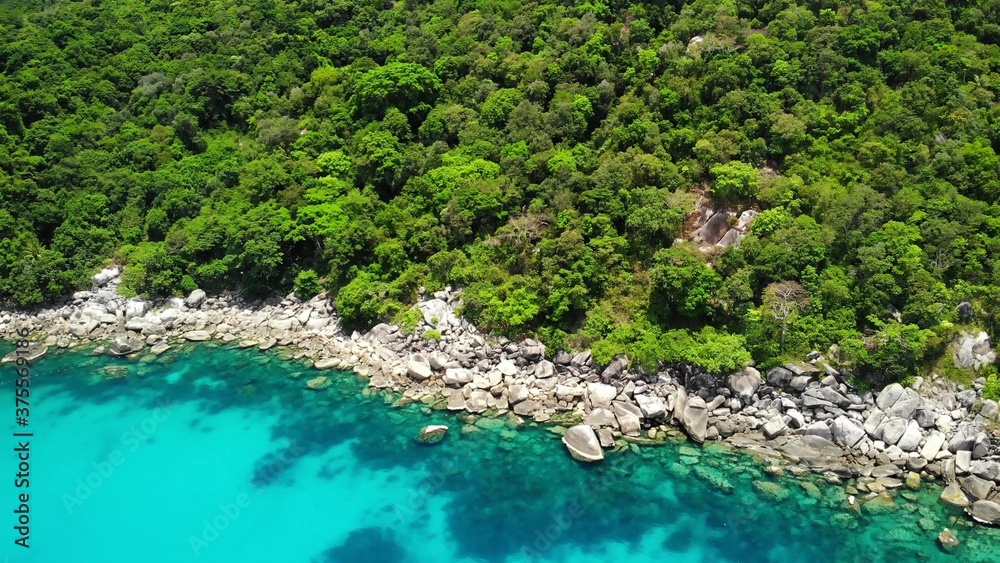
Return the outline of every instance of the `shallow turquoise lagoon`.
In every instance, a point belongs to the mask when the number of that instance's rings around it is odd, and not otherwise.
[[[335,384],[321,393],[304,389],[304,380],[319,373],[300,364],[282,361],[274,354],[199,345],[140,361],[91,356],[84,352],[52,352],[32,366],[30,550],[13,545],[16,491],[10,478],[0,498],[6,518],[3,555],[11,562],[356,562],[498,562],[893,561],[1000,561],[999,531],[965,527],[965,519],[938,506],[934,488],[857,511],[849,509],[842,487],[765,476],[758,460],[724,447],[694,448],[682,442],[612,454],[601,464],[585,466],[573,461],[550,429],[528,425],[516,431],[508,420],[479,419],[471,426],[455,415],[422,405],[392,406],[399,397],[364,394],[364,383],[350,373],[325,372]],[[421,425],[445,423],[452,428],[442,443],[426,447],[412,439]],[[949,525],[964,543],[954,556],[939,551],[934,538]],[[13,366],[3,365],[1,390],[13,412]],[[15,438],[8,437],[7,473],[16,472]]]

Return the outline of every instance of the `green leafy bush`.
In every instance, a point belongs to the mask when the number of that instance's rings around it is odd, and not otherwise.
[[[1000,401],[1000,374],[995,366],[989,366],[984,374],[986,377],[986,382],[983,388],[983,398],[990,399],[996,401]]]
[[[932,331],[920,329],[918,326],[891,322],[883,325],[878,332],[862,340],[851,340],[841,344],[841,354],[854,362],[856,374],[870,382],[876,389],[894,382],[900,382],[918,373],[922,364],[926,361],[925,355],[927,343],[935,336]]]
[[[346,324],[353,326],[371,326],[378,323],[380,318],[390,305],[386,300],[389,288],[387,283],[379,281],[377,277],[367,272],[361,272],[349,283],[338,291],[336,298],[338,312]]]
[[[294,285],[296,295],[302,299],[309,299],[322,292],[322,286],[318,274],[312,269],[301,271],[296,277]]]
[[[408,334],[414,334],[419,324],[423,319],[422,311],[416,307],[412,307],[402,311],[396,315],[394,321],[400,328],[404,332]]]
[[[618,327],[605,338],[594,343],[591,352],[595,362],[606,366],[617,355],[626,354],[634,364],[649,372],[656,372],[662,364],[685,363],[696,365],[712,373],[728,373],[741,369],[752,361],[742,336],[723,332],[707,327],[696,333],[681,329],[662,332],[651,326],[626,325]]]

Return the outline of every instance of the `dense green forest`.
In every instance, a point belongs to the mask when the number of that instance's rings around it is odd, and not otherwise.
[[[0,8],[0,296],[23,306],[49,302],[85,285],[96,268],[113,261],[126,265],[123,291],[152,295],[240,287],[250,295],[330,290],[347,325],[363,326],[389,319],[406,325],[419,288],[463,287],[464,314],[483,328],[511,336],[535,335],[555,349],[591,346],[601,362],[624,350],[643,366],[685,358],[719,371],[838,345],[843,360],[872,380],[898,379],[949,360],[944,348],[968,319],[958,319],[956,304],[971,301],[976,324],[994,334],[1000,314],[1000,103],[1000,1],[891,0],[842,2],[790,0],[598,1],[446,0],[428,1],[322,0],[12,0]],[[707,253],[680,238],[698,195],[706,190],[717,207],[763,211],[739,246]]]

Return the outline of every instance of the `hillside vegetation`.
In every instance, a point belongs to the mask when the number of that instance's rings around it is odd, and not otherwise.
[[[645,367],[685,359],[719,371],[838,345],[842,359],[872,381],[899,379],[938,362],[961,323],[955,306],[968,300],[977,324],[994,334],[1000,307],[1000,104],[1000,2],[925,0],[874,2],[731,1],[655,2],[276,0],[15,0],[0,7],[0,297],[25,307],[50,301],[87,284],[94,269],[112,261],[125,264],[125,290],[149,295],[239,287],[251,295],[330,290],[346,323],[360,326],[402,318],[420,288],[463,287],[464,314],[483,328],[510,336],[536,335],[555,349],[591,346],[601,362],[624,351]],[[698,196],[706,188],[716,207],[763,211],[739,247],[707,252],[677,240]]]

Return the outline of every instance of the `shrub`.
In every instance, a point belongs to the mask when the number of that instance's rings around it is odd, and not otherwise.
[[[303,299],[308,299],[318,294],[323,290],[317,273],[310,269],[301,271],[297,276],[294,283],[294,289],[297,296]]]
[[[366,272],[361,272],[349,283],[340,290],[336,298],[338,312],[348,325],[370,326],[376,324],[387,306],[386,299],[388,291],[388,284],[379,281],[373,274]]]
[[[983,389],[983,397],[987,399],[991,399],[995,401],[1000,401],[1000,377],[995,366],[989,366],[985,385]]]
[[[630,358],[632,364],[648,372],[656,372],[661,364],[684,363],[696,365],[712,373],[728,373],[741,369],[752,360],[742,336],[721,332],[707,327],[696,333],[681,329],[661,333],[659,329],[651,325],[643,326],[632,324],[618,327],[606,337],[594,343],[591,349],[591,355],[597,364],[606,365],[617,355],[624,354]]]
[[[841,354],[853,359],[856,365],[857,374],[867,380],[878,388],[894,382],[900,382],[917,373],[920,365],[926,360],[927,343],[934,335],[932,331],[920,329],[917,325],[908,324],[887,323],[876,333],[862,342],[841,344]]]
[[[415,307],[412,307],[396,315],[394,321],[400,328],[404,332],[408,334],[414,334],[418,325],[423,319],[423,315],[419,308]]]
[[[685,362],[697,365],[712,373],[726,373],[742,369],[753,359],[745,346],[745,341],[743,336],[717,331],[711,327],[704,327],[695,337],[696,345],[683,350]]]

